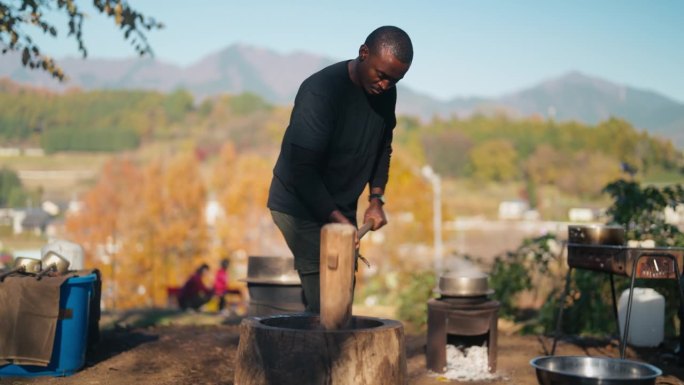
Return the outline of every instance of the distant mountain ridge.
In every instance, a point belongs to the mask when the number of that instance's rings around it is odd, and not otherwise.
[[[116,60],[92,59],[84,60],[67,58],[59,61],[71,79],[67,85],[60,84],[44,73],[23,68],[18,57],[14,55],[0,55],[0,77],[8,77],[16,82],[58,90],[74,87],[85,89],[140,89],[166,92],[181,88],[186,89],[201,98],[221,93],[233,93],[252,92],[275,104],[291,104],[301,81],[314,72],[337,61],[306,52],[282,54],[266,49],[245,45],[233,45],[210,55],[187,67],[181,67],[151,59],[128,59]],[[401,85],[397,112],[428,119],[434,116],[449,117],[455,115],[463,118],[478,112],[486,114],[503,111],[512,116],[525,116],[536,115],[561,121],[572,120],[593,124],[613,116],[624,118],[637,127],[670,139],[680,148],[684,148],[684,105],[660,94],[614,83],[577,72],[572,72],[553,79],[546,80],[529,88],[493,98],[454,98],[444,102]]]
[[[60,84],[43,72],[24,69],[17,55],[0,55],[0,77],[8,77],[17,82],[59,90],[75,87],[87,90],[96,89],[140,89],[166,92],[181,88],[185,88],[200,98],[221,93],[240,93],[248,91],[258,94],[271,102],[280,104],[291,102],[301,81],[317,70],[333,63],[332,60],[306,53],[295,53],[283,55],[264,49],[241,45],[234,45],[214,53],[187,67],[181,67],[148,58],[134,59],[90,59],[86,60],[69,58],[58,61],[70,78],[68,83]]]

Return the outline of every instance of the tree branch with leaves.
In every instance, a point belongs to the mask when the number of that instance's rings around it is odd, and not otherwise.
[[[26,67],[45,71],[55,78],[64,81],[66,77],[61,67],[50,57],[44,54],[30,33],[26,31],[26,27],[35,26],[43,33],[55,38],[59,34],[57,27],[49,22],[45,15],[49,13],[62,13],[68,17],[68,30],[67,37],[73,38],[78,45],[78,49],[84,58],[87,57],[87,49],[84,42],[82,29],[83,21],[87,14],[78,6],[74,0],[0,0],[0,49],[2,53],[15,52],[21,55],[22,64]],[[125,41],[129,39],[138,55],[153,55],[152,49],[147,40],[146,32],[164,27],[152,17],[146,16],[132,8],[126,1],[118,0],[93,0],[93,5],[96,11],[112,19],[117,27],[122,30]]]

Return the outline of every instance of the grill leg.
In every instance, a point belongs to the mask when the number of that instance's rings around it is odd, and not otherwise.
[[[624,359],[629,332],[629,328],[633,298],[633,292],[635,283],[636,275],[636,268],[638,263],[639,257],[633,262],[630,287],[628,299],[627,309],[625,322],[623,336],[620,342],[620,358]]]
[[[559,339],[562,327],[562,316],[564,308],[565,301],[567,297],[569,291],[572,269],[572,267],[569,267],[567,275],[566,280],[564,291],[560,300],[560,305],[557,319],[557,323],[550,355],[555,355],[555,353],[558,337]]]
[[[679,299],[679,312],[678,316],[680,321],[679,344],[679,362],[680,364],[684,363],[684,290],[684,276],[680,276],[680,271],[677,260],[676,258],[672,258],[675,270],[676,279],[678,287]]]
[[[684,276],[678,280],[679,297],[680,295],[679,302],[679,311],[678,315],[680,320],[679,343],[679,360],[680,364],[684,363],[684,299],[683,284],[681,280],[684,279]]]
[[[616,327],[618,332],[618,336],[620,335],[619,318],[617,304],[615,285],[614,279],[614,275],[611,273],[609,274],[610,278],[611,292],[612,296],[613,308],[614,317],[616,322]]]

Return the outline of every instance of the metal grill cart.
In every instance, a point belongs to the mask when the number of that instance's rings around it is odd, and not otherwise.
[[[572,269],[582,269],[605,273],[609,275],[611,288],[614,314],[618,328],[619,336],[619,323],[614,279],[615,275],[631,277],[624,329],[620,341],[620,358],[624,359],[628,336],[634,289],[636,279],[671,279],[677,281],[679,300],[679,310],[680,320],[684,312],[684,278],[681,273],[681,268],[684,263],[684,248],[666,247],[641,248],[624,246],[624,228],[612,226],[569,226],[568,253],[568,270],[564,292],[561,301],[551,355],[554,355],[557,341],[561,328],[564,303],[569,291]],[[679,341],[680,345],[680,358],[684,358],[684,321],[680,325]]]

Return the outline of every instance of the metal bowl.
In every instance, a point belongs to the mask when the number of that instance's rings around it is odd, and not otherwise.
[[[47,254],[42,257],[42,265],[43,269],[37,274],[36,278],[39,280],[44,276],[51,273],[55,273],[61,275],[67,273],[70,263],[67,259],[64,258],[60,255],[53,251],[49,251]]]
[[[35,274],[41,271],[41,260],[25,257],[16,257],[14,264],[14,268],[4,273],[0,274],[0,283],[7,277],[11,275],[16,273],[31,274]]]
[[[438,284],[438,291],[441,295],[448,296],[459,296],[463,297],[468,296],[476,296],[489,295],[493,293],[493,290],[488,288],[488,275],[484,273],[472,273],[468,274],[456,272],[451,272],[440,276]]]
[[[652,365],[634,361],[600,357],[574,356],[543,356],[532,359],[530,363],[536,370],[537,379],[540,385],[648,385],[655,385],[656,378],[663,373],[660,369]]]
[[[601,245],[625,245],[625,231],[623,227],[618,225],[572,225],[568,227],[568,242],[574,244]]]
[[[33,274],[38,273],[41,269],[42,265],[41,260],[36,259],[27,257],[16,257],[14,266],[24,273]]]

